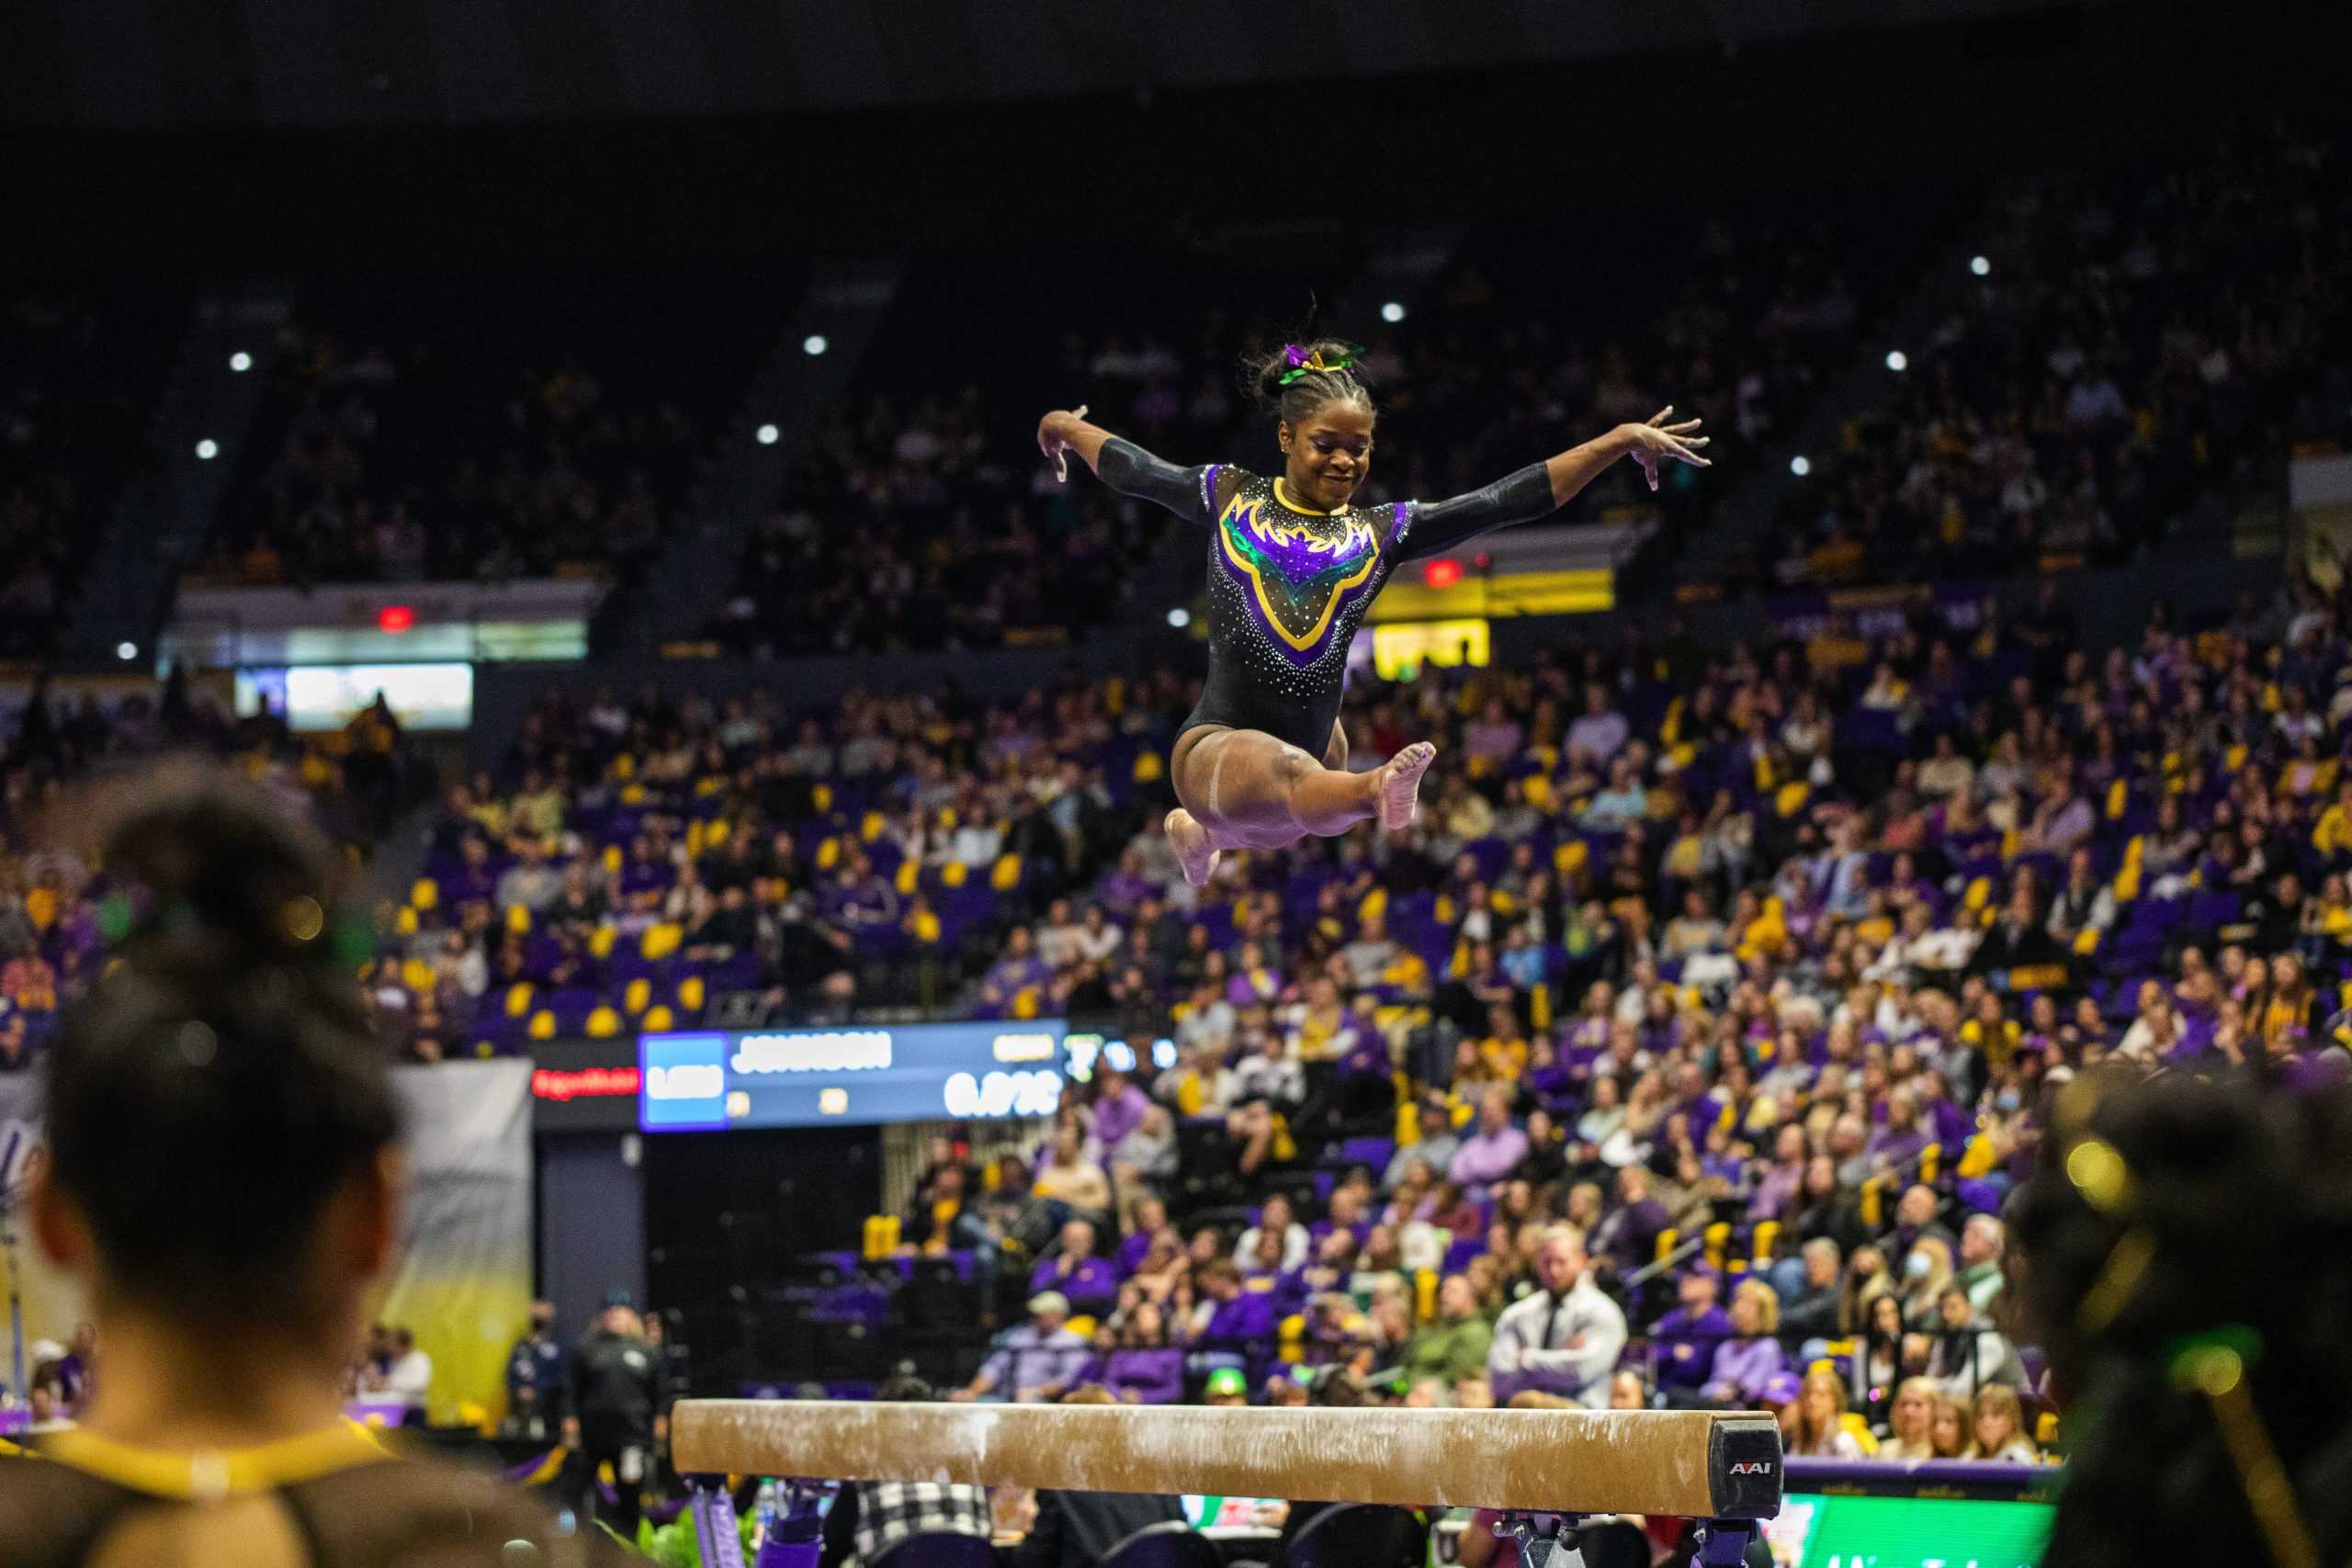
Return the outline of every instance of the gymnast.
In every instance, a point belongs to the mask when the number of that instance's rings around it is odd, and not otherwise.
[[[1397,564],[1437,555],[1495,527],[1537,519],[1563,506],[1618,457],[1632,456],[1655,491],[1662,459],[1707,468],[1697,418],[1670,424],[1671,405],[1645,423],[1628,423],[1463,497],[1361,507],[1354,499],[1370,473],[1376,412],[1348,344],[1323,339],[1267,354],[1252,365],[1254,389],[1274,422],[1284,469],[1272,480],[1225,463],[1181,468],[1084,420],[1085,407],[1045,414],[1036,435],[1045,457],[1066,479],[1068,453],[1076,452],[1108,486],[1208,527],[1208,681],[1171,749],[1170,775],[1182,807],[1167,815],[1166,832],[1191,885],[1205,884],[1222,850],[1279,849],[1308,836],[1332,837],[1370,818],[1391,832],[1408,828],[1434,745],[1417,741],[1365,773],[1347,770],[1348,742],[1339,719],[1348,646],[1364,613]]]

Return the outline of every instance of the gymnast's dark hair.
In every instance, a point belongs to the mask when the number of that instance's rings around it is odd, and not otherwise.
[[[109,964],[86,997],[70,1005],[48,1075],[46,1119],[53,1182],[86,1214],[109,1288],[205,1326],[298,1315],[311,1299],[300,1277],[325,1201],[345,1179],[379,1156],[400,1131],[385,1053],[370,1027],[333,910],[333,852],[317,834],[256,785],[209,768],[174,767],[146,776],[99,818],[100,868],[108,883],[99,923],[116,941]]]
[[[1355,345],[1329,337],[1311,337],[1306,341],[1277,345],[1262,353],[1245,357],[1243,364],[1247,386],[1263,412],[1295,426],[1331,402],[1351,404],[1370,414],[1377,411],[1356,362],[1363,351]]]
[[[2087,1077],[2064,1089],[2034,1176],[2010,1205],[2025,1338],[2046,1348],[2052,1386],[2067,1400],[2063,1430],[2070,1463],[2043,1568],[2119,1568],[2156,1559],[2201,1563],[2272,1562],[2278,1529],[2301,1529],[2327,1564],[2352,1561],[2352,1091],[2338,1084],[2294,1095],[2247,1081],[2170,1077],[2126,1087]],[[2230,1445],[2250,1434],[2277,1456],[2282,1488],[2250,1485]],[[2210,1393],[2197,1381],[2219,1345],[2224,1368]]]

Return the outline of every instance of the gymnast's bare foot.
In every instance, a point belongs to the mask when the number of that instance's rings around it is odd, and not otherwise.
[[[1185,809],[1179,807],[1168,812],[1164,823],[1166,835],[1178,858],[1187,884],[1196,887],[1204,886],[1214,873],[1220,854],[1210,843],[1206,829]]]
[[[1417,801],[1419,783],[1437,753],[1432,743],[1418,742],[1406,747],[1375,772],[1377,812],[1381,829],[1396,832],[1411,826]]]

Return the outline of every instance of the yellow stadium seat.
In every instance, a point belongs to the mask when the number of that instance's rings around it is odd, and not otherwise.
[[[887,825],[885,816],[880,811],[868,810],[860,822],[859,836],[863,842],[873,843],[880,838]]]
[[[706,825],[697,819],[688,824],[684,840],[684,850],[688,859],[698,859],[707,846]]]
[[[587,945],[591,955],[600,960],[608,959],[613,952],[617,935],[617,929],[610,924],[602,924],[592,933]]]
[[[677,999],[681,1007],[690,1011],[699,1011],[704,1005],[706,994],[706,982],[700,975],[690,975],[681,981],[677,992]]]
[[[674,1017],[670,1008],[665,1005],[657,1005],[647,1011],[639,1021],[647,1032],[662,1032],[673,1029]]]
[[[617,780],[625,782],[634,778],[638,764],[633,755],[624,752],[616,756],[611,766],[613,776]]]
[[[821,871],[831,871],[838,866],[841,855],[841,848],[838,836],[827,838],[819,844],[815,856],[815,866]]]
[[[1361,900],[1357,913],[1360,922],[1378,918],[1385,919],[1388,906],[1388,894],[1385,887],[1376,886]]]
[[[1752,1235],[1752,1260],[1755,1267],[1762,1268],[1773,1258],[1781,1229],[1780,1221],[1764,1221],[1758,1224]]]
[[[917,891],[920,873],[920,863],[911,858],[901,861],[894,878],[894,887],[901,897],[910,897]]]
[[[533,1040],[545,1040],[552,1038],[556,1032],[556,1019],[551,1010],[542,1009],[532,1015],[527,1027],[527,1033]]]
[[[599,1005],[590,1013],[585,1025],[585,1033],[592,1038],[608,1038],[620,1032],[621,1018],[617,1010],[608,1005]]]
[[[509,987],[505,1001],[505,1011],[510,1018],[523,1018],[528,1010],[533,996],[533,987],[530,983],[518,981]]]
[[[1434,1318],[1436,1297],[1440,1281],[1436,1270],[1422,1268],[1414,1273],[1416,1322],[1428,1322]]]
[[[942,866],[940,873],[940,881],[943,886],[951,889],[962,887],[967,880],[968,867],[961,862],[952,861]]]
[[[1067,1320],[1066,1326],[1069,1331],[1082,1339],[1091,1339],[1098,1327],[1097,1320],[1090,1314],[1078,1314]]]
[[[395,932],[401,935],[415,935],[419,929],[418,910],[414,908],[403,906],[395,914]]]
[[[438,883],[431,877],[421,877],[413,885],[410,904],[420,911],[429,911],[437,908],[439,894]]]
[[[1723,1267],[1732,1227],[1727,1222],[1716,1222],[1707,1225],[1702,1233],[1702,1251],[1707,1263],[1720,1270]]]
[[[1022,863],[1020,855],[1006,853],[1000,856],[991,869],[989,881],[991,887],[1000,892],[1010,892],[1019,886],[1022,875]]]
[[[625,861],[619,845],[606,845],[600,859],[602,867],[608,875],[618,875]]]
[[[1840,1419],[1840,1428],[1853,1437],[1864,1457],[1873,1456],[1878,1450],[1879,1441],[1871,1429],[1867,1419],[1861,1413],[1849,1411],[1843,1414]]]
[[[531,913],[527,908],[520,904],[508,906],[504,917],[505,929],[511,934],[522,935],[529,932],[532,927]]]
[[[1866,1180],[1861,1187],[1860,1197],[1860,1210],[1864,1226],[1874,1234],[1882,1227],[1884,1192],[1887,1183],[1884,1176],[1877,1176]]]
[[[811,800],[816,810],[820,813],[831,811],[835,798],[834,791],[829,784],[820,783],[813,786],[811,793]]]
[[[642,1015],[650,1001],[650,983],[649,978],[641,976],[631,980],[625,989],[622,1005],[625,1011],[631,1016]]]
[[[658,962],[673,954],[682,943],[684,931],[676,922],[663,921],[649,927],[640,939],[640,955],[649,962]]]
[[[2046,1450],[2057,1440],[2060,1429],[2060,1416],[2056,1411],[2043,1411],[2038,1416],[2036,1422],[2036,1439],[2038,1444]]]
[[[2086,927],[2078,932],[2073,946],[2074,954],[2080,956],[2090,956],[2096,953],[2101,934],[2097,927]]]
[[[2124,815],[2128,805],[2129,788],[2127,781],[2120,778],[2112,782],[2108,792],[2106,805],[2106,816],[2111,819],[2119,819]]]
[[[1040,1015],[1040,998],[1037,987],[1031,986],[1023,987],[1015,993],[1011,1009],[1012,1015],[1014,1019],[1023,1021],[1033,1020]]]
[[[927,909],[916,911],[910,922],[910,932],[916,942],[928,945],[936,945],[942,939],[943,931],[941,923],[936,914]]]
[[[1132,774],[1134,782],[1140,784],[1157,783],[1164,774],[1164,763],[1158,752],[1148,750],[1138,754],[1133,766]]]
[[[1923,1148],[1920,1157],[1920,1181],[1932,1184],[1938,1179],[1943,1150],[1940,1143],[1930,1143]]]
[[[400,974],[401,982],[412,993],[421,993],[433,989],[436,981],[433,967],[421,959],[412,957],[401,964]]]
[[[1671,1226],[1658,1233],[1655,1246],[1654,1261],[1662,1264],[1671,1256],[1679,1243],[1679,1231]]]
[[[647,798],[647,794],[642,784],[629,782],[619,793],[619,799],[622,805],[632,807],[642,806]]]

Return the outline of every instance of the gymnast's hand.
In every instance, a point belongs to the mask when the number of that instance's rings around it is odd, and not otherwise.
[[[1658,466],[1662,457],[1702,468],[1712,465],[1698,450],[1710,443],[1708,437],[1692,435],[1702,422],[1696,418],[1672,424],[1665,423],[1674,411],[1669,404],[1646,423],[1620,425],[1616,433],[1645,474],[1651,491],[1658,489]]]
[[[1053,411],[1043,417],[1038,427],[1037,440],[1042,453],[1053,468],[1057,480],[1067,481],[1067,457],[1073,446],[1068,434],[1069,426],[1083,420],[1088,411],[1088,406],[1082,404],[1072,411]]]

